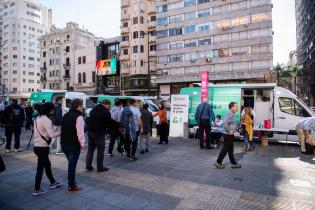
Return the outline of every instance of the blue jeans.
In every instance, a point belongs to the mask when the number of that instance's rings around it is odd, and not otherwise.
[[[249,139],[249,135],[248,135],[247,131],[244,131],[243,137],[244,139],[244,145],[245,149],[253,149],[255,147],[254,144],[253,140],[250,141]]]
[[[66,157],[68,161],[68,185],[69,187],[73,187],[76,186],[75,178],[76,170],[77,163],[79,158],[81,149],[79,146],[67,145],[62,145],[62,150],[66,156]]]

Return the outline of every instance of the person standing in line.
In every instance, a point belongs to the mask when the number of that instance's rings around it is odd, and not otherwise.
[[[314,136],[315,130],[315,117],[311,117],[303,119],[296,124],[296,130],[298,135],[301,148],[301,153],[307,153],[305,143],[307,143],[311,145],[313,145],[312,136],[311,137],[311,132],[313,132],[313,136]]]
[[[77,185],[75,180],[76,168],[77,164],[80,154],[81,150],[84,149],[85,142],[84,123],[83,116],[82,116],[84,109],[83,104],[81,99],[74,99],[71,103],[70,110],[63,117],[61,127],[61,147],[68,161],[68,192],[77,192],[81,190]]]
[[[237,163],[234,157],[234,135],[237,131],[237,126],[236,121],[235,114],[238,110],[238,104],[235,102],[231,102],[229,105],[229,110],[226,114],[224,120],[224,127],[225,131],[224,138],[224,143],[221,151],[216,162],[214,164],[215,167],[219,169],[224,169],[225,167],[222,163],[222,162],[226,155],[228,153],[230,161],[232,165],[231,167],[234,169],[237,168],[241,168],[241,165]]]
[[[55,111],[53,115],[52,116],[52,120],[53,128],[55,132],[59,132],[61,131],[62,117],[62,110],[63,96],[59,95],[56,98],[56,103],[54,104],[55,106]],[[56,154],[62,154],[61,146],[60,141],[60,137],[58,137],[53,139],[51,145],[50,143],[50,147],[51,149],[56,141],[57,146],[56,150]]]
[[[254,131],[253,129],[254,117],[251,111],[251,108],[249,107],[245,107],[244,110],[244,115],[242,115],[242,123],[244,143],[244,148],[243,150],[244,152],[251,151],[254,149],[253,138]]]
[[[12,134],[13,135],[14,133],[15,140],[14,149],[15,147],[15,152],[20,152],[20,142],[21,128],[25,119],[25,117],[24,110],[18,105],[18,101],[16,99],[12,99],[10,105],[5,108],[3,116],[3,120],[2,124],[5,126],[6,146],[6,152],[9,153],[11,149]]]
[[[54,179],[51,168],[51,163],[49,159],[49,148],[50,140],[55,137],[60,136],[60,131],[55,132],[52,127],[52,123],[49,117],[53,114],[55,106],[51,103],[46,103],[41,106],[39,116],[35,119],[34,134],[34,152],[38,158],[37,165],[37,169],[35,179],[35,188],[33,193],[34,197],[42,194],[46,194],[47,190],[41,189],[41,183],[43,172],[45,169],[46,175],[50,182],[49,188],[54,189],[62,185],[62,183]]]
[[[135,155],[137,150],[138,138],[141,131],[142,126],[141,115],[140,111],[135,106],[135,100],[131,98],[128,102],[128,104],[123,110],[121,118],[122,125],[125,130],[124,129],[125,137],[125,144],[127,153],[127,157],[132,161],[136,161],[138,159]],[[131,148],[132,145],[132,150]]]
[[[26,121],[25,126],[25,130],[31,130],[31,126],[33,126],[33,115],[34,111],[32,107],[29,102],[27,102],[24,111],[25,109],[25,117]]]
[[[211,133],[211,126],[210,122],[214,120],[215,120],[215,115],[213,111],[212,107],[209,103],[208,105],[208,100],[205,98],[202,103],[199,104],[196,111],[195,115],[195,119],[197,123],[199,126],[199,133],[200,145],[200,149],[204,149],[204,141],[203,143],[204,131],[206,134],[206,149],[210,149],[214,148],[210,145]]]
[[[168,139],[169,131],[168,133],[169,127],[168,129],[167,115],[167,111],[163,103],[162,102],[159,106],[159,111],[152,116],[154,117],[158,116],[160,121],[160,127],[159,132],[160,136],[160,140],[159,144],[163,144],[164,141],[166,145],[167,143],[168,145]]]
[[[216,147],[218,146],[220,142],[220,138],[222,137],[222,133],[218,131],[216,131],[212,132],[212,134],[213,138],[211,138],[211,140],[213,139],[214,143],[213,141],[214,147],[214,148],[218,148]],[[221,115],[217,115],[216,118],[216,119],[212,124],[212,126],[218,129],[222,129],[223,127],[223,123]]]
[[[120,124],[121,122],[121,116],[123,108],[123,104],[121,100],[120,101],[119,99],[115,101],[115,106],[110,110],[111,118],[116,121],[116,122]],[[113,149],[116,141],[120,136],[121,138],[120,132],[116,129],[114,130],[112,130],[112,132],[110,136],[110,141],[108,151],[108,155],[109,157],[113,157],[113,153],[112,155]],[[120,138],[120,141],[124,141],[122,140],[124,139]]]
[[[152,113],[148,110],[149,106],[148,104],[144,104],[142,109],[140,110],[141,114],[141,118],[143,125],[143,131],[140,135],[140,146],[141,152],[139,153],[143,154],[147,152],[149,152],[150,144],[150,137],[153,121],[153,117]],[[145,138],[145,142],[144,140]]]
[[[108,168],[104,167],[103,162],[104,162],[105,140],[106,131],[117,129],[118,123],[111,118],[110,109],[110,101],[104,100],[102,103],[93,108],[90,114],[89,122],[88,127],[88,152],[86,158],[86,169],[90,171],[93,170],[92,161],[93,163],[93,157],[95,149],[97,150],[97,172],[104,172],[109,170]]]

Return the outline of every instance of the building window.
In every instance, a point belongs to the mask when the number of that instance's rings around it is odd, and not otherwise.
[[[128,55],[128,49],[124,49],[123,51],[123,55]]]
[[[196,0],[184,0],[184,7],[192,6],[196,4]]]
[[[144,53],[144,46],[142,44],[140,47],[140,53]]]
[[[78,57],[78,64],[81,64],[81,57]]]
[[[150,51],[156,51],[156,45],[150,45]]]
[[[66,49],[65,50],[67,53],[70,52],[70,46],[66,46]]]
[[[46,57],[46,51],[43,51],[43,57]]]
[[[151,16],[150,19],[151,23],[152,22],[156,21],[156,16]]]
[[[123,24],[123,28],[127,28],[128,26],[128,22],[124,22]]]
[[[85,64],[86,64],[86,56],[83,56],[82,59],[82,63]]]
[[[162,5],[157,7],[158,13],[163,13],[168,11],[168,5],[166,4],[167,5]]]
[[[173,36],[182,35],[182,28],[177,28],[173,29],[169,29],[169,36]]]
[[[133,46],[133,53],[138,53],[138,46]]]
[[[188,25],[190,26],[185,26],[184,30],[185,34],[191,33],[195,32],[195,25]]]
[[[92,74],[92,82],[95,83],[96,81],[96,72],[93,71]]]
[[[134,31],[136,32],[133,32],[133,39],[137,39],[139,36],[138,31]]]
[[[122,41],[129,41],[129,36],[128,35],[126,36],[122,36]]]
[[[78,73],[78,83],[81,83],[81,73]]]
[[[86,74],[87,73],[83,72],[83,83],[86,83]]]
[[[144,22],[144,17],[142,16],[140,16],[140,24],[143,24]]]
[[[144,61],[142,60],[140,60],[140,66],[143,67],[144,65]]]
[[[134,17],[133,19],[133,23],[134,25],[138,24],[138,17]]]

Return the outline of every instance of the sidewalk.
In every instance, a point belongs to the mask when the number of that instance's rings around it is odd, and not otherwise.
[[[238,209],[250,210],[269,209],[275,210],[282,209],[311,210],[315,209],[315,157],[301,155],[297,146],[274,145],[265,148],[257,145],[255,152],[245,154],[241,152],[240,142],[236,143],[235,153],[237,158],[242,165],[243,169],[231,169],[227,158],[225,159],[226,169],[222,170],[214,169],[213,164],[220,150],[200,150],[197,141],[176,139],[171,139],[169,145],[159,145],[154,141],[150,152],[144,155],[138,155],[139,161],[131,162],[119,156],[105,159],[105,165],[110,167],[110,171],[105,173],[87,172],[85,168],[86,149],[81,155],[77,170],[77,183],[84,190],[75,194],[66,193],[67,162],[63,155],[51,155],[53,172],[56,178],[64,183],[62,188],[50,191],[41,197],[33,197],[32,195],[36,165],[36,159],[32,151],[25,151],[21,153],[4,154],[3,146],[0,151],[8,169],[0,175],[0,210],[38,210],[42,209],[49,210],[71,209],[80,210],[117,209],[124,210],[164,210],[175,209],[179,210]],[[23,148],[27,144],[29,134],[23,136]],[[48,181],[44,174],[43,187],[47,188]]]

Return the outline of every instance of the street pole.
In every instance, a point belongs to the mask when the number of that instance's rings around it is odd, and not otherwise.
[[[148,96],[151,96],[151,79],[150,64],[150,51],[149,36],[149,30],[147,33],[147,38],[148,44],[147,42],[148,46],[148,59],[147,57],[148,61],[148,72],[147,76],[148,92]]]

